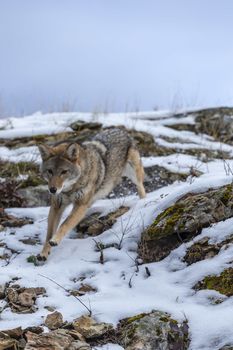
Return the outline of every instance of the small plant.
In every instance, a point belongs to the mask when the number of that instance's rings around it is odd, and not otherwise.
[[[35,255],[32,255],[28,257],[27,260],[28,263],[33,263],[36,267],[38,264],[37,259]]]

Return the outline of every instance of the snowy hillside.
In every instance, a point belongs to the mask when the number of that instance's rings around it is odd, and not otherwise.
[[[2,213],[0,239],[0,331],[23,327],[42,326],[48,331],[44,324],[46,316],[54,311],[60,312],[66,325],[90,311],[95,321],[109,323],[118,328],[121,320],[154,310],[167,313],[181,325],[187,322],[189,341],[177,345],[176,349],[208,350],[231,349],[226,345],[233,346],[233,283],[228,282],[230,291],[225,292],[206,282],[205,277],[219,275],[233,265],[233,205],[229,186],[233,179],[233,143],[231,139],[233,124],[233,109],[218,109],[205,111],[183,111],[178,114],[173,114],[166,111],[119,114],[100,114],[70,113],[36,114],[22,118],[12,118],[0,120],[1,206],[9,207]],[[41,161],[36,144],[40,142],[51,143],[61,139],[88,138],[102,128],[116,125],[126,127],[138,141],[146,174],[145,183],[147,194],[145,199],[140,200],[132,184],[126,181],[107,198],[96,202],[88,211],[88,217],[98,213],[93,222],[88,221],[76,232],[71,232],[58,247],[54,247],[45,265],[36,265],[34,257],[38,254],[45,239],[48,212],[46,187],[39,175],[38,166]],[[186,212],[182,209],[182,221],[186,225],[192,212],[193,217],[189,227],[182,230],[173,219],[168,235],[177,234],[178,239],[160,259],[153,259],[142,252],[143,238],[151,224],[160,228],[155,232],[165,232],[165,221],[170,212],[165,210],[183,201],[187,197],[187,207],[195,198],[199,198],[189,211],[189,217],[184,216]],[[92,349],[143,349],[115,335],[110,336],[95,342],[90,342]],[[32,299],[22,302],[23,288],[42,288]],[[29,218],[32,222],[24,224],[6,224],[5,214],[18,218]],[[201,257],[188,262],[187,255],[194,244],[199,243]],[[202,198],[216,210],[206,211],[207,203],[201,207]],[[219,201],[219,191],[224,191],[224,200]],[[95,226],[95,220],[102,222],[101,228]],[[114,218],[109,219],[109,213],[117,213]],[[208,193],[201,197],[194,197],[200,193]],[[168,345],[160,349],[173,349]],[[19,205],[12,204],[12,197]],[[208,254],[203,254],[202,249],[208,250]],[[36,196],[41,196],[36,205]],[[32,345],[25,349],[34,349]],[[9,222],[15,221],[10,217]],[[76,297],[80,298],[82,305]]]

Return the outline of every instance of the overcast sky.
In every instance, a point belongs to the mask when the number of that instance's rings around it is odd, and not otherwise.
[[[39,110],[45,111],[60,110],[68,104],[70,109],[83,111],[106,110],[110,111],[147,110],[154,108],[174,108],[188,106],[233,105],[233,0],[227,0],[96,0],[0,0],[0,113],[15,115],[26,114]]]

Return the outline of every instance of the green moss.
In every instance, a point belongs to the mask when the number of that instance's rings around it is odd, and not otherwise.
[[[147,315],[146,313],[141,313],[143,314],[139,314],[129,318],[126,320],[127,324],[129,324],[135,321],[139,320]]]
[[[227,185],[221,197],[221,201],[226,205],[227,205],[229,201],[232,197],[233,193],[232,188],[232,184],[228,184],[230,185]]]
[[[36,267],[37,265],[37,260],[35,255],[32,255],[28,257],[27,260],[28,263],[33,263]]]
[[[217,291],[227,296],[232,296],[233,294],[233,282],[232,284],[233,278],[233,269],[232,267],[225,270],[218,276],[209,276],[205,277],[203,281],[201,282],[200,289],[212,289]]]
[[[170,318],[165,316],[161,316],[160,319],[160,321],[165,322],[169,322],[171,319]]]
[[[147,231],[150,236],[153,235],[157,235],[159,239],[161,236],[166,236],[173,233],[174,231],[174,227],[178,222],[181,218],[183,213],[184,213],[184,205],[179,203],[177,203],[172,206],[168,208],[163,212],[157,216],[157,217],[153,223],[148,229]],[[158,226],[163,220],[165,221],[163,225],[159,226]],[[182,222],[181,224],[180,222],[179,226],[183,226]]]

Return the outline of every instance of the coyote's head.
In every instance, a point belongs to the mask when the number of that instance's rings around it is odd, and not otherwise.
[[[57,146],[51,147],[47,145],[40,145],[38,146],[42,159],[41,171],[42,175],[48,182],[48,188],[50,193],[54,195],[61,193],[63,191],[69,191],[74,183],[76,183],[81,174],[80,159],[80,151],[81,149],[79,145],[75,143],[67,144],[69,143],[64,143]]]

